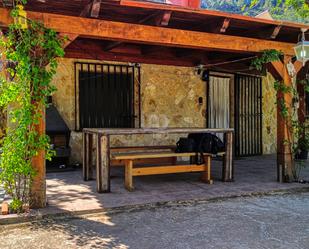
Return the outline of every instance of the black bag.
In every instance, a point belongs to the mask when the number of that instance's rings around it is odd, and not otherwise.
[[[195,147],[194,152],[201,153],[212,153],[212,145],[213,143],[212,134],[208,133],[190,133],[188,136],[189,139],[193,139],[195,142]]]
[[[216,135],[212,135],[213,144],[212,145],[212,154],[216,154],[220,152],[225,152],[225,146],[223,142],[222,142],[220,138],[219,139]]]
[[[175,152],[178,153],[195,152],[196,145],[194,140],[189,138],[180,138],[178,142],[176,144],[176,148]]]
[[[216,135],[209,133],[192,133],[188,135],[188,138],[193,139],[195,142],[196,146],[194,151],[198,153],[207,153],[216,154],[219,152],[224,152],[225,150],[225,146],[221,139],[216,136]]]

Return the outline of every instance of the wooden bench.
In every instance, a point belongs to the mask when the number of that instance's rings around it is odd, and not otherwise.
[[[196,155],[196,153],[186,153],[164,152],[155,152],[151,153],[147,152],[145,153],[139,152],[141,153],[113,153],[111,157],[112,160],[119,160],[124,161],[125,167],[125,186],[127,190],[131,191],[134,189],[133,184],[133,177],[136,176],[154,175],[161,174],[182,173],[189,172],[202,172],[201,180],[210,184],[214,183],[211,178],[211,154],[204,153],[204,164],[199,165],[197,164],[190,164],[182,165],[176,164],[177,160],[177,157],[192,157]],[[174,158],[175,165],[159,165],[143,167],[135,167],[134,163],[138,160],[145,159],[159,159],[161,158]]]
[[[147,153],[168,152],[174,152],[177,146],[173,145],[161,145],[159,146],[138,146],[118,147],[114,147],[110,149],[110,151],[111,155],[119,153]],[[146,158],[136,159],[135,163],[136,161],[140,164],[147,164],[168,163],[173,163],[175,159],[175,157],[168,157],[164,158]],[[113,166],[124,166],[125,161],[123,160],[117,160],[112,158],[111,156],[111,160],[110,165]]]

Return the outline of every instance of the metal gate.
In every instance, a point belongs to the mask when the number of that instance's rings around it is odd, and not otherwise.
[[[262,81],[261,77],[250,76],[246,75],[235,75],[235,118],[234,122],[235,126],[235,157],[259,155],[262,154]]]
[[[79,106],[76,109],[76,116],[79,121],[76,125],[78,130],[85,128],[131,128],[135,127],[135,120],[138,116],[135,115],[135,98],[134,79],[136,75],[139,79],[139,68],[135,68],[134,66],[124,65],[96,64],[94,63],[75,63],[75,68],[76,100],[76,104]]]

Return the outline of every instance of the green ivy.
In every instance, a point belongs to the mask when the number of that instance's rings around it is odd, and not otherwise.
[[[23,30],[19,24],[14,24],[10,25],[9,30],[6,34],[0,37],[0,50],[7,61],[13,62],[6,67],[4,71],[5,76],[0,77],[0,108],[8,110],[8,115],[9,125],[2,143],[2,152],[0,164],[0,182],[13,199],[11,209],[20,212],[24,204],[29,204],[30,198],[30,191],[33,178],[36,173],[32,166],[32,158],[38,155],[39,151],[45,150],[47,159],[50,159],[54,152],[49,149],[49,138],[45,135],[41,135],[36,131],[36,127],[42,117],[42,111],[47,105],[47,97],[53,94],[56,89],[51,83],[52,77],[56,73],[57,63],[56,58],[65,55],[62,46],[62,41],[54,30],[46,28],[41,23],[27,19],[28,28]],[[19,14],[18,8],[14,8],[11,13],[12,17],[17,17]],[[20,4],[26,4],[25,0],[20,1],[14,1]]]
[[[262,71],[264,65],[271,62],[280,60],[280,59],[283,55],[283,53],[279,51],[272,49],[268,50],[264,50],[260,52],[262,52],[261,56],[258,57],[253,60],[252,59],[251,65],[252,67],[258,69],[256,70]]]

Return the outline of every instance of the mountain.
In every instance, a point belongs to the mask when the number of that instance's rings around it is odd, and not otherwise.
[[[266,10],[268,10],[274,19],[290,21],[298,22],[302,22],[309,23],[309,18],[304,19],[299,16],[290,8],[286,8],[281,4],[277,5],[280,0],[263,0],[257,1],[256,5],[250,8],[251,3],[255,0],[202,0],[202,8],[211,9],[240,14],[252,16],[255,16]]]

